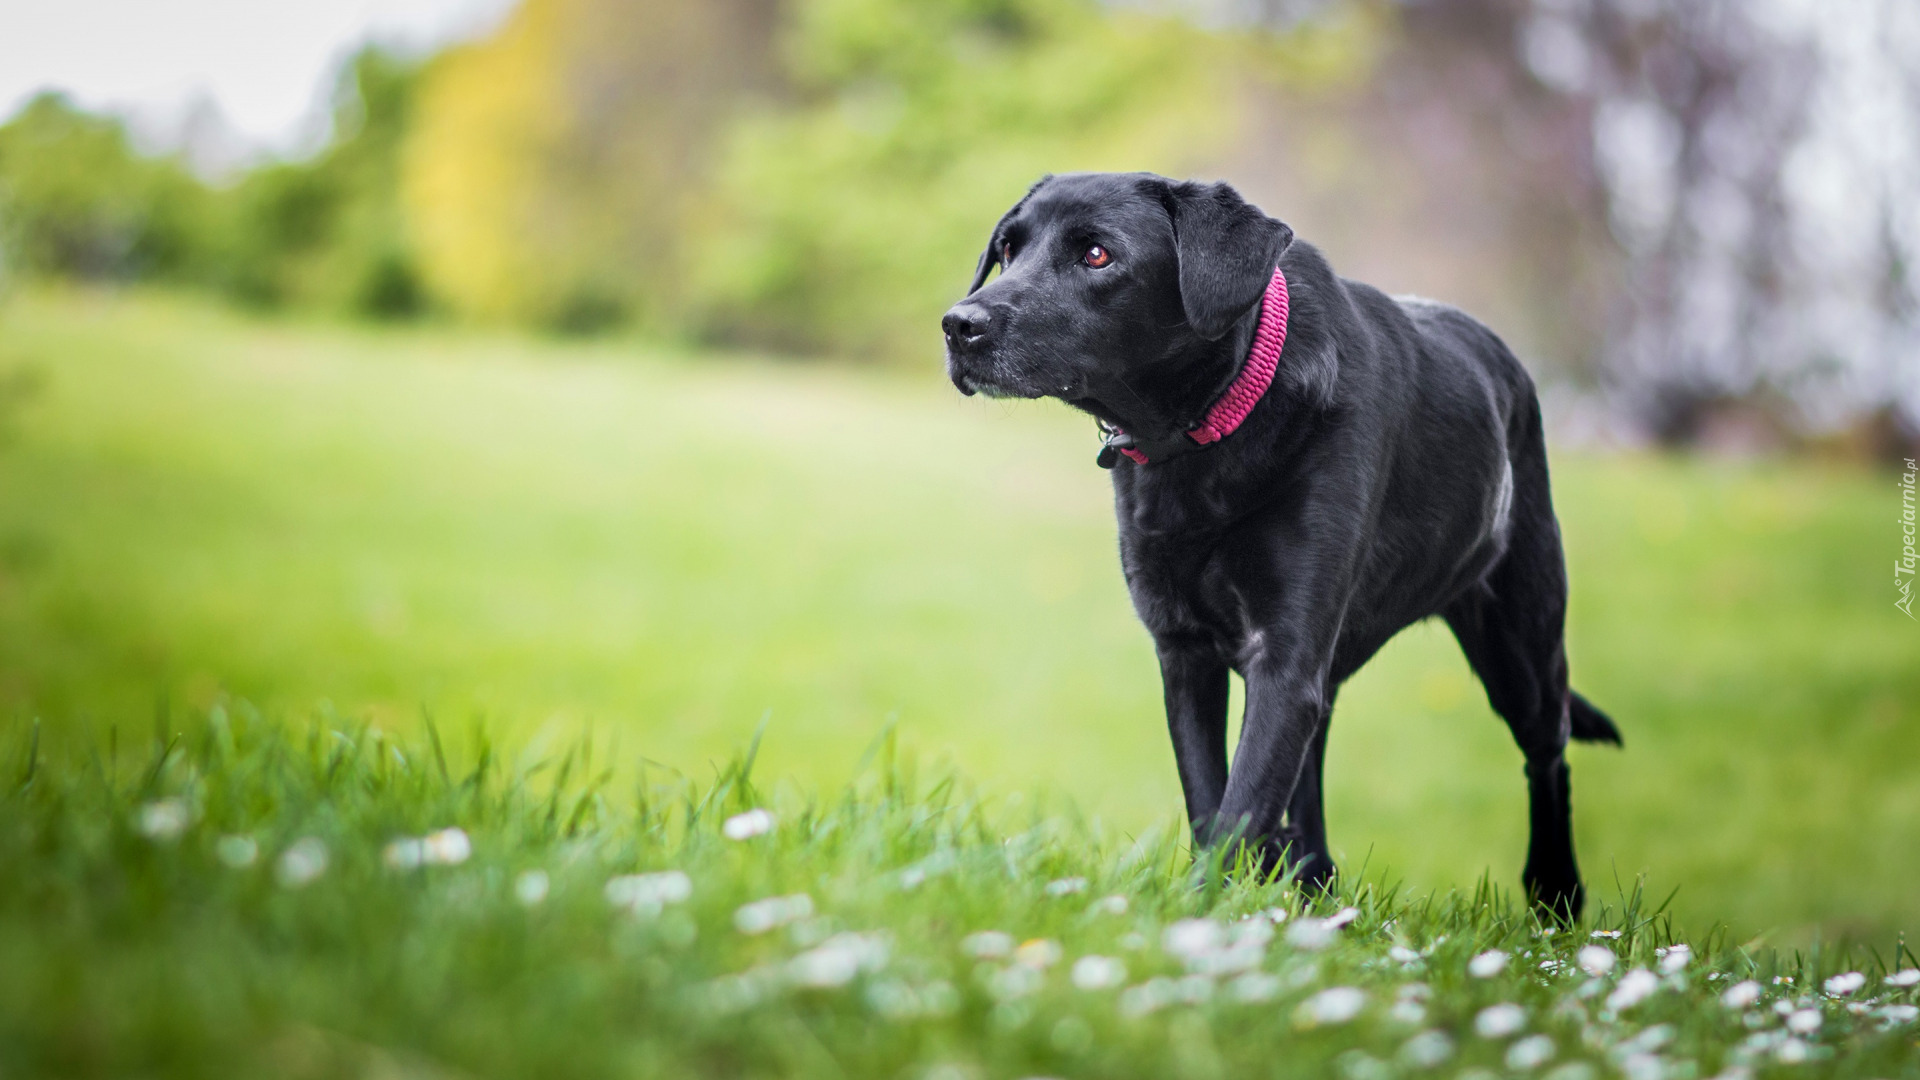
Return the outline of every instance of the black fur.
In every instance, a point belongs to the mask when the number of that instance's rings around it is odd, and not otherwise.
[[[1320,252],[1222,184],[1180,183],[1149,174],[1079,174],[1044,178],[995,226],[968,297],[945,316],[949,376],[964,393],[1057,398],[1146,440],[1171,440],[1193,425],[1234,377],[1250,349],[1265,284],[1278,263],[1289,282],[1291,314],[1275,383],[1237,432],[1208,450],[1141,466],[1122,460],[1112,472],[1123,569],[1136,609],[1158,646],[1168,720],[1190,819],[1200,842],[1236,835],[1258,845],[1269,866],[1290,859],[1307,882],[1324,883],[1333,873],[1321,810],[1321,768],[1337,688],[1401,628],[1435,614],[1446,620],[1526,758],[1533,832],[1523,881],[1535,903],[1565,919],[1577,917],[1584,901],[1571,840],[1567,739],[1620,742],[1611,721],[1569,688],[1562,637],[1567,587],[1535,389],[1521,364],[1491,330],[1450,306],[1389,296],[1335,275]],[[1229,670],[1245,678],[1246,716],[1230,772],[1225,746]],[[1090,245],[1104,247],[1113,261],[1097,270],[1084,260]]]

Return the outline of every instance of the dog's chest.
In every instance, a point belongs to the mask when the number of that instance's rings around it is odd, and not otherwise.
[[[1239,580],[1232,568],[1248,564],[1246,546],[1262,542],[1252,531],[1215,524],[1189,506],[1156,505],[1124,500],[1119,507],[1122,564],[1132,601],[1145,626],[1157,636],[1205,636],[1224,656],[1237,657],[1258,642],[1252,640],[1258,633],[1251,596],[1257,591],[1255,582]]]

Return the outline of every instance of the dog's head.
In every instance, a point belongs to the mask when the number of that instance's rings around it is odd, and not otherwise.
[[[995,226],[966,297],[943,317],[949,377],[962,392],[1008,397],[1086,399],[1129,384],[1129,379],[1152,365],[1181,355],[1200,343],[1217,341],[1257,307],[1279,257],[1292,240],[1292,229],[1250,205],[1227,183],[1176,182],[1151,174],[1073,174],[1043,178]]]

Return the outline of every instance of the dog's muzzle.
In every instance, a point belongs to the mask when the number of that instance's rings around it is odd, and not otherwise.
[[[943,315],[942,324],[948,355],[948,371],[951,381],[960,392],[969,396],[991,387],[983,384],[979,376],[970,369],[970,361],[977,361],[986,350],[993,325],[992,312],[984,305],[964,299]]]

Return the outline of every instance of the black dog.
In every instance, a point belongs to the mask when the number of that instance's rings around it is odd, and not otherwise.
[[[1112,468],[1122,565],[1135,608],[1157,643],[1169,725],[1190,819],[1199,842],[1248,837],[1269,867],[1290,858],[1306,883],[1325,883],[1333,873],[1321,808],[1321,769],[1336,689],[1400,629],[1436,613],[1445,619],[1526,758],[1532,833],[1523,880],[1533,901],[1562,918],[1578,918],[1584,898],[1572,848],[1567,739],[1620,743],[1614,724],[1570,688],[1562,638],[1567,586],[1537,401],[1529,375],[1496,334],[1458,309],[1402,298],[1336,276],[1321,253],[1225,185],[1173,181],[1150,174],[1080,174],[1043,178],[995,226],[966,298],[944,316],[950,378],[964,394],[1060,398],[1094,416],[1108,436],[1099,461]],[[1231,772],[1225,746],[1230,669],[1246,681],[1246,716]]]

